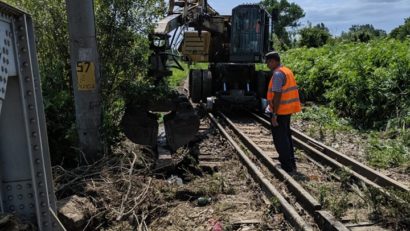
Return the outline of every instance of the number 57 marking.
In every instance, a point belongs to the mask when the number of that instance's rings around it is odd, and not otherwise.
[[[88,72],[89,69],[91,65],[90,62],[78,62],[77,65],[77,72]]]

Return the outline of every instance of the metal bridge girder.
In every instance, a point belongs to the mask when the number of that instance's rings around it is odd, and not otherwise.
[[[0,212],[15,214],[24,222],[30,222],[37,225],[40,230],[64,230],[56,216],[56,201],[54,193],[48,144],[45,118],[36,53],[33,27],[31,17],[27,14],[4,3],[0,2],[0,137]]]

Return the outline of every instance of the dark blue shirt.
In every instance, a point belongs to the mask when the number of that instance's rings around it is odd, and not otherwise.
[[[279,71],[274,71],[272,78],[273,78],[272,91],[275,92],[282,92],[282,88],[286,83],[286,77],[284,73]]]

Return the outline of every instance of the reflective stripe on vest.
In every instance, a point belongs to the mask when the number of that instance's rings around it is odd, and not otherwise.
[[[282,89],[281,93],[282,91],[282,95],[283,94],[291,91],[298,90],[298,87],[296,86],[294,86],[286,89]],[[272,89],[271,87],[271,91],[274,92]]]
[[[281,96],[281,100],[277,114],[282,115],[286,115],[295,113],[301,111],[301,106],[299,96],[298,88],[296,84],[296,81],[292,72],[290,69],[282,66],[276,69],[275,71],[279,71],[283,73],[286,78],[286,82],[284,86],[282,86]],[[273,76],[269,84],[269,88],[267,94],[267,99],[271,101],[274,97],[275,92],[273,90]]]
[[[294,99],[285,100],[281,100],[280,104],[290,104],[295,102],[299,102],[299,98],[292,98]]]

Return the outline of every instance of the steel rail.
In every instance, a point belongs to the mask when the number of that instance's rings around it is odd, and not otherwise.
[[[294,195],[296,199],[303,207],[309,214],[311,214],[315,221],[318,225],[321,230],[344,231],[350,230],[340,222],[328,211],[322,209],[322,205],[309,193],[296,181],[285,171],[279,166],[278,162],[274,161],[256,144],[235,125],[227,116],[220,112],[219,114],[225,122],[241,141],[258,159],[266,168],[280,180],[285,183],[289,191]]]
[[[275,187],[268,179],[258,168],[247,155],[242,149],[239,145],[228,133],[218,121],[217,121],[212,113],[208,113],[208,115],[211,120],[216,126],[225,138],[229,141],[236,151],[242,163],[247,167],[248,171],[254,180],[258,182],[263,190],[269,197],[273,197],[277,198],[281,206],[282,211],[286,219],[290,222],[292,226],[298,230],[305,230],[303,231],[313,230],[313,227],[309,224],[299,215],[295,209],[280,193]]]
[[[320,142],[315,140],[299,131],[291,127],[294,142],[297,147],[301,148],[309,153],[313,159],[319,162],[330,166],[334,168],[345,169],[355,177],[367,184],[373,187],[381,189],[392,189],[409,192],[409,188],[403,184],[361,163]],[[264,118],[254,113],[249,113],[265,127],[270,129],[270,123],[266,117]]]

